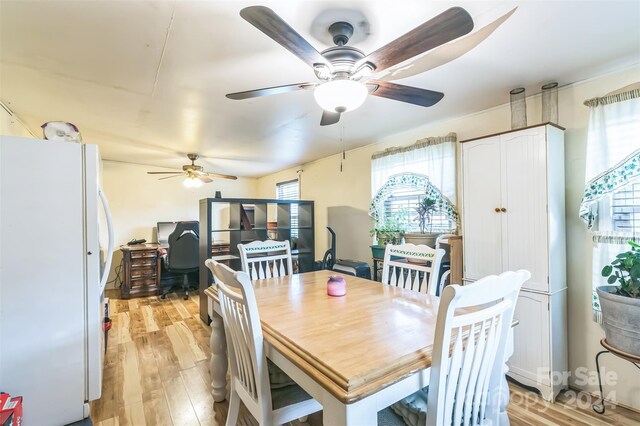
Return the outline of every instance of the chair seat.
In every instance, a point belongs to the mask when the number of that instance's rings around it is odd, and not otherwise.
[[[298,385],[294,383],[294,384],[272,389],[272,406],[273,410],[278,410],[278,409],[312,399],[312,397],[308,394]]]
[[[400,419],[402,423],[410,426],[422,426],[426,425],[426,419],[428,395],[428,386],[414,393],[391,405],[390,408]]]

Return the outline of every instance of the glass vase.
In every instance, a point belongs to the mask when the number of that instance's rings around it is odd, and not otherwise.
[[[510,91],[511,122],[511,129],[518,129],[523,128],[527,126],[526,107],[525,88],[517,88]]]
[[[552,82],[542,86],[542,123],[546,123],[549,122],[557,124],[558,122],[558,82]]]

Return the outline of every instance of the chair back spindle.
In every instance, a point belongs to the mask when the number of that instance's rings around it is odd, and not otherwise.
[[[288,240],[282,241],[276,241],[268,240],[266,241],[256,241],[246,244],[238,244],[242,265],[242,269],[249,274],[251,280],[285,276],[293,274],[293,266],[290,245]]]
[[[443,249],[436,250],[428,246],[424,245],[405,244],[399,245],[387,244],[383,264],[382,283],[389,285],[412,290],[431,295],[435,295],[436,287],[435,283],[440,269],[441,260],[445,252]]]

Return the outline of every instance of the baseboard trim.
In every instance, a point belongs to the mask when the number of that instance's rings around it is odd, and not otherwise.
[[[615,402],[605,398],[605,402],[606,402],[612,405],[621,407],[633,412],[640,414],[640,409],[627,405],[623,403]],[[581,389],[575,386],[569,386],[569,389],[575,391],[584,393],[589,395],[593,398],[598,401],[600,400],[600,396],[598,394]]]

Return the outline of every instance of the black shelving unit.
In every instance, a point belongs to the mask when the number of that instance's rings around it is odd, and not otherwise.
[[[312,271],[315,258],[314,237],[314,202],[303,200],[254,199],[232,198],[208,198],[200,200],[199,213],[200,219],[200,264],[204,265],[205,260],[212,257],[212,247],[215,242],[225,241],[229,242],[229,255],[237,257],[228,261],[229,266],[235,270],[242,270],[237,245],[257,240],[289,240],[292,247],[292,255],[297,262],[299,272]],[[200,316],[203,321],[209,322],[207,309],[208,303],[204,290],[213,283],[213,278],[207,267],[201,267],[199,277],[200,299]],[[228,223],[221,223],[221,216],[227,217],[225,209],[228,209]],[[297,224],[293,219],[292,212],[297,207]],[[269,221],[274,215],[276,220]]]

